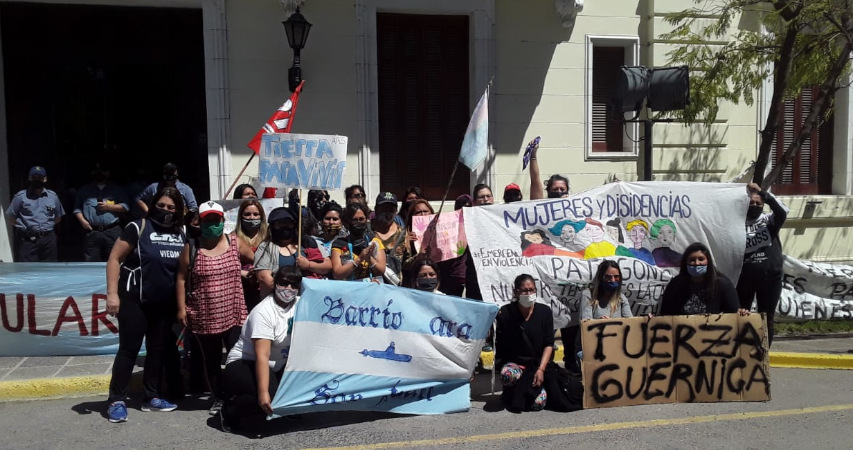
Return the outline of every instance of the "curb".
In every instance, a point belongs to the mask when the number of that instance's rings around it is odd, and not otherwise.
[[[831,354],[805,353],[781,352],[770,352],[770,367],[791,368],[826,369],[834,369],[853,370],[853,355]]]
[[[78,396],[107,394],[111,375],[99,375],[97,376],[89,376],[33,379],[27,380],[6,381],[0,382],[0,402],[20,400],[61,398]]]

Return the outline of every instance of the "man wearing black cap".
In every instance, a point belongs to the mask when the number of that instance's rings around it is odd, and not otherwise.
[[[128,211],[129,207],[126,193],[116,184],[108,181],[110,171],[106,166],[97,162],[90,173],[92,182],[84,186],[78,191],[73,212],[86,234],[84,241],[84,259],[88,262],[106,262],[113,245],[121,234],[120,217]]]
[[[45,188],[46,178],[46,170],[41,166],[33,166],[29,172],[29,185],[27,189],[19,191],[13,198],[6,212],[8,222],[14,231],[17,258],[17,262],[50,262],[57,261],[57,241],[54,230],[64,214],[64,210],[57,195],[51,190]]]
[[[192,188],[178,180],[178,170],[176,165],[172,163],[166,163],[163,169],[163,181],[153,183],[148,186],[137,196],[136,201],[140,209],[147,214],[148,208],[148,204],[161,187],[174,187],[181,193],[187,210],[197,210],[198,206]]]

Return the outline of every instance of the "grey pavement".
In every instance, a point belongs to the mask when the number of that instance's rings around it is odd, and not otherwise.
[[[0,357],[0,382],[13,381],[33,380],[51,378],[90,376],[110,376],[114,356],[68,356],[46,357]],[[776,339],[771,351],[784,352],[840,354],[853,354],[853,337],[848,335],[844,337],[811,339]],[[135,371],[141,370],[141,357],[136,366]]]

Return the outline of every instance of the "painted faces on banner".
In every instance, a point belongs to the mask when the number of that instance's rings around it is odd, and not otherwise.
[[[743,195],[743,184],[672,182],[609,183],[571,197],[512,203],[464,210],[466,234],[484,300],[502,304],[511,301],[511,282],[518,274],[529,273],[537,279],[541,301],[552,308],[556,328],[577,322],[578,301],[600,262],[605,259],[616,260],[622,272],[623,292],[631,302],[635,315],[653,311],[668,281],[677,274],[682,250],[693,242],[702,242],[710,247],[721,272],[737,281],[742,262],[744,235],[740,222],[748,200]]]

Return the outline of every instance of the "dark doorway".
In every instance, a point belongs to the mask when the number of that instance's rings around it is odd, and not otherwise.
[[[65,260],[78,259],[74,249],[67,246],[80,228],[71,214],[76,189],[88,182],[89,170],[96,160],[110,163],[113,181],[135,188],[158,178],[163,164],[170,161],[178,165],[181,180],[193,187],[199,200],[209,198],[202,15],[201,9],[123,7],[19,3],[0,3],[0,19],[6,102],[6,123],[11,193],[24,188],[28,167],[41,164],[48,170],[48,186],[59,194],[68,213],[60,229],[61,257]]]
[[[416,15],[377,13],[378,78],[380,167],[380,186],[383,191],[388,190],[399,196],[410,186],[419,186],[428,200],[440,200],[444,193],[454,164],[458,158],[462,142],[472,109],[469,103],[469,16]],[[462,193],[470,193],[470,171],[461,164],[455,175],[448,198],[452,200]]]

